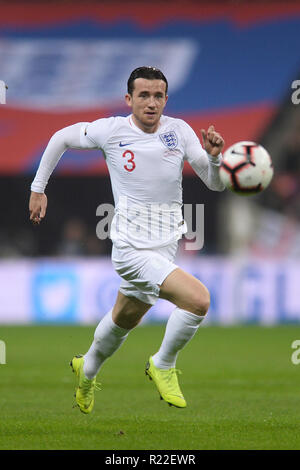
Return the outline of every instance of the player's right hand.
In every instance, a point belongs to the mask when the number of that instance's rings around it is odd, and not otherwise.
[[[37,193],[32,191],[30,197],[29,204],[30,220],[31,220],[33,224],[40,224],[41,220],[45,217],[47,205],[47,196],[43,193]]]

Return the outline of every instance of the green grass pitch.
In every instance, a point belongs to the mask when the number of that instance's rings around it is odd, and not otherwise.
[[[76,408],[72,408],[74,401],[74,376],[69,365],[70,360],[75,353],[85,353],[92,339],[94,327],[78,326],[36,326],[0,327],[0,339],[6,342],[6,364],[0,365],[1,410],[0,449],[89,449],[122,450],[281,449],[300,449],[300,366],[291,363],[292,342],[300,337],[300,326],[266,327],[202,327],[194,338],[179,355],[177,367],[183,371],[179,381],[189,406],[185,409],[177,409],[160,400],[154,385],[144,374],[144,366],[148,356],[156,351],[162,339],[164,325],[145,325],[135,329],[121,348],[104,365],[97,379],[102,383],[102,391],[96,392],[95,407],[92,415],[84,415]]]

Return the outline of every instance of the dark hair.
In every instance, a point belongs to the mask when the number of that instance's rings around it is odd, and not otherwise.
[[[166,83],[166,93],[167,95],[168,87],[168,83],[166,78],[162,72],[158,69],[154,67],[150,66],[143,66],[137,68],[133,70],[128,80],[127,85],[128,94],[132,95],[134,88],[134,80],[138,78],[143,78],[151,80],[155,79],[162,80]]]

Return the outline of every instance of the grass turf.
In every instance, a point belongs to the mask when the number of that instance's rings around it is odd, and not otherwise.
[[[164,326],[142,326],[134,330],[122,347],[103,367],[98,377],[102,385],[102,391],[96,393],[95,407],[92,415],[83,415],[77,408],[73,409],[74,377],[69,366],[69,361],[75,353],[85,353],[93,336],[94,328],[79,326],[46,326],[0,327],[0,339],[5,340],[7,352],[7,363],[0,366],[1,397],[0,402],[1,423],[0,432],[0,449],[72,449],[141,450],[260,449],[300,449],[300,365],[291,364],[292,341],[300,338],[300,328],[294,326],[272,327],[203,327],[180,355],[177,366],[183,371],[179,381],[189,406],[185,409],[177,409],[160,400],[154,385],[144,374],[144,365],[149,356],[157,350],[163,336]]]

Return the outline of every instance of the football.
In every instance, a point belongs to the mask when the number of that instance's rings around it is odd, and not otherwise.
[[[251,195],[259,193],[265,189],[271,182],[273,175],[273,166],[271,158],[266,149],[257,143],[248,141],[242,141],[235,144],[228,148],[224,154],[220,169],[220,177],[225,186],[233,192],[242,195]]]

